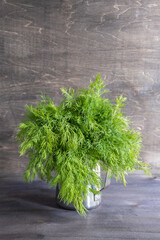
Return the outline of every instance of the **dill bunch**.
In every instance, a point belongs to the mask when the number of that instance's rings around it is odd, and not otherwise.
[[[29,162],[23,177],[25,181],[33,181],[37,176],[48,183],[53,187],[58,184],[61,186],[59,194],[59,198],[68,204],[72,202],[75,208],[79,214],[85,216],[86,209],[83,204],[87,196],[89,185],[93,185],[100,189],[102,182],[100,177],[93,170],[99,164],[105,172],[109,170],[111,177],[116,177],[116,180],[122,180],[124,185],[126,185],[125,175],[138,169],[142,170],[149,175],[149,165],[141,161],[140,154],[142,143],[142,136],[139,132],[130,127],[130,120],[123,114],[123,109],[126,98],[121,95],[116,100],[115,105],[107,98],[102,98],[102,94],[109,92],[103,89],[105,85],[99,74],[94,82],[90,81],[89,87],[75,90],[71,88],[69,89],[62,88],[63,98],[59,106],[55,106],[54,101],[48,96],[42,95],[42,99],[35,107],[26,105],[26,109],[25,120],[19,124],[19,131],[16,136],[19,146],[19,150],[20,156],[25,155],[29,156]],[[95,190],[89,189],[93,192]],[[93,193],[99,193],[98,191]]]

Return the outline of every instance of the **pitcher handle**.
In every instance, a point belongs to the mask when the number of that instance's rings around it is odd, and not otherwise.
[[[109,172],[108,170],[105,176],[104,187],[101,188],[100,191],[104,190],[106,188],[110,185],[111,181],[112,180],[108,177],[109,175],[110,170]]]

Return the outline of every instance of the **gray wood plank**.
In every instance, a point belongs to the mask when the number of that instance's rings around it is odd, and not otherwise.
[[[160,178],[153,178],[140,175],[132,175],[127,178],[128,182],[127,188],[120,183],[116,183],[113,179],[109,188],[104,191],[101,205],[96,209],[88,211],[87,217],[85,219],[79,215],[74,211],[58,208],[55,201],[55,189],[49,189],[47,185],[44,182],[38,181],[28,184],[21,182],[11,181],[6,179],[3,184],[2,180],[0,190],[1,194],[0,203],[0,239],[14,239],[70,239],[81,240],[91,239],[95,240],[110,239],[160,239]]]
[[[135,1],[119,0],[115,1],[111,0],[84,0],[77,1],[69,0],[65,1],[55,0],[1,0],[0,3],[0,176],[4,176],[21,174],[25,169],[27,162],[27,158],[18,159],[18,151],[14,138],[17,131],[17,125],[23,119],[24,108],[25,104],[34,104],[40,99],[41,91],[49,95],[55,99],[57,105],[62,97],[59,89],[62,87],[88,87],[90,78],[94,79],[97,74],[101,73],[104,80],[111,92],[107,95],[112,101],[117,96],[121,94],[128,98],[126,109],[126,113],[135,123],[135,128],[141,131],[144,137],[143,143],[144,147],[141,155],[143,160],[152,164],[154,174],[160,174],[160,153],[159,149],[160,141],[160,132],[159,128],[160,116],[160,109],[159,92],[160,88],[159,79],[160,66],[159,29],[160,7],[159,0],[143,0]]]

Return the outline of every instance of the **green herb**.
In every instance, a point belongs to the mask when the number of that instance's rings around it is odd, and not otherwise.
[[[31,181],[38,176],[49,183],[51,188],[59,183],[60,187],[59,198],[68,204],[72,202],[78,213],[84,216],[86,210],[83,203],[87,195],[89,185],[93,185],[99,188],[102,186],[100,177],[93,170],[99,164],[105,171],[109,170],[112,176],[118,180],[122,180],[124,185],[126,185],[125,175],[130,172],[140,169],[149,174],[149,165],[141,161],[139,155],[141,148],[142,138],[141,134],[130,127],[130,120],[124,115],[123,110],[125,99],[122,95],[116,99],[116,104],[114,104],[107,98],[101,97],[101,95],[108,92],[102,90],[105,86],[99,74],[94,82],[90,81],[90,85],[87,90],[86,88],[75,90],[71,88],[69,90],[61,88],[64,97],[59,106],[55,106],[54,101],[49,97],[42,95],[42,100],[38,103],[36,107],[26,105],[26,119],[19,126],[19,131],[16,137],[20,145],[20,156],[24,155],[28,155],[30,160],[24,175],[24,181]]]

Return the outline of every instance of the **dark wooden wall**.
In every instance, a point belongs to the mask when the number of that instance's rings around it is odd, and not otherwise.
[[[88,87],[90,78],[94,79],[97,74],[101,73],[102,77],[105,81],[108,87],[113,92],[108,95],[113,101],[115,97],[123,93],[128,98],[126,112],[132,119],[135,123],[135,127],[142,131],[144,138],[144,145],[142,153],[143,160],[151,163],[154,175],[160,173],[160,81],[159,77],[160,69],[160,0],[125,0],[0,0],[0,176],[21,176],[27,163],[27,158],[19,159],[14,137],[17,131],[17,127],[23,116],[25,104],[31,104],[35,103],[40,99],[41,91],[55,98],[57,105],[61,98],[60,87]]]

